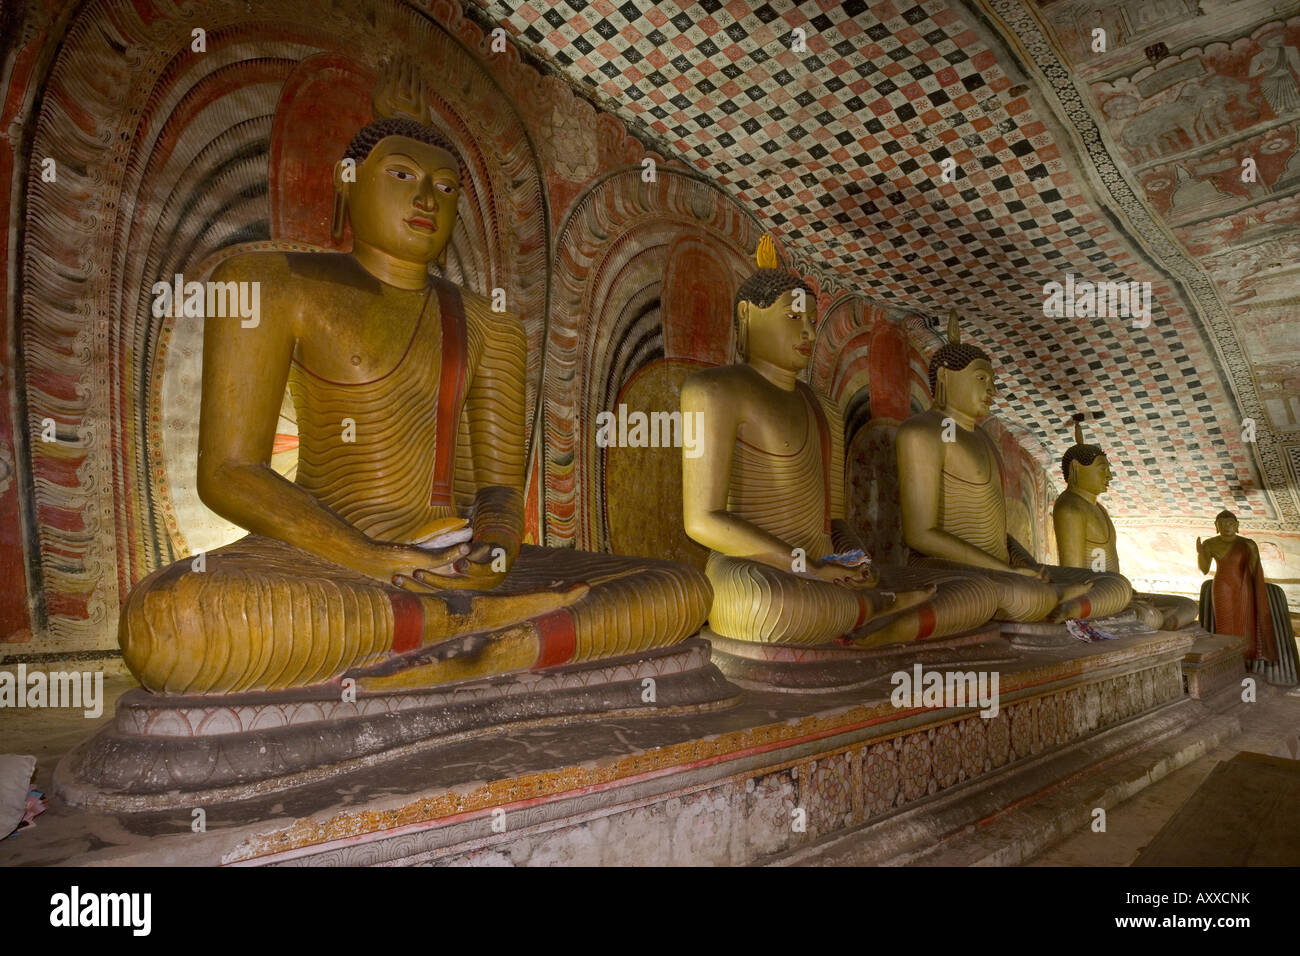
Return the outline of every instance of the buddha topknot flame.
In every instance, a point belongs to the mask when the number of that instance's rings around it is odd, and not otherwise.
[[[961,343],[961,332],[958,314],[954,308],[949,314],[948,325],[948,342],[937,350],[931,360],[929,368],[929,382],[932,396],[936,394],[938,370],[943,367],[956,372],[962,371],[973,362],[981,359],[991,364],[991,360],[987,353],[975,346]]]
[[[1084,467],[1090,466],[1100,456],[1104,455],[1103,449],[1096,445],[1085,443],[1082,429],[1083,415],[1076,412],[1073,425],[1075,444],[1064,453],[1061,463],[1063,477],[1069,483],[1072,462],[1077,461]]]
[[[399,57],[384,66],[372,100],[373,111],[377,119],[407,119],[422,124],[429,124],[431,112],[429,105],[428,85],[421,75],[417,64],[408,57]]]
[[[775,243],[770,235],[764,234],[759,240],[755,254],[757,271],[742,282],[737,292],[733,309],[742,302],[748,302],[759,308],[768,308],[785,292],[795,289],[802,289],[811,295],[813,291],[809,285],[794,272],[780,267]]]

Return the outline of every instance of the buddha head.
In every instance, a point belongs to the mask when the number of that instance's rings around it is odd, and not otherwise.
[[[1257,41],[1262,48],[1267,49],[1275,49],[1281,47],[1285,43],[1284,31],[1280,24],[1275,27],[1267,29],[1264,33],[1260,35]]]
[[[815,297],[810,287],[796,275],[778,267],[775,247],[770,237],[765,235],[759,243],[756,255],[758,269],[741,284],[736,294],[734,311],[737,346],[742,360],[747,363],[764,362],[784,370],[799,372],[806,368],[811,360],[816,314]]]
[[[1082,490],[1095,496],[1107,491],[1112,475],[1108,460],[1103,450],[1098,446],[1084,443],[1081,422],[1077,417],[1074,428],[1075,444],[1064,453],[1061,463],[1063,476],[1071,489]]]
[[[1216,516],[1215,523],[1216,529],[1220,535],[1226,538],[1234,538],[1238,532],[1239,525],[1238,520],[1233,512],[1227,510],[1223,510]]]
[[[356,245],[370,247],[402,261],[428,264],[443,258],[455,225],[460,188],[460,160],[451,144],[436,129],[406,118],[389,118],[370,123],[357,132],[334,171],[335,199],[332,231],[336,238],[342,237],[345,217],[351,222]],[[346,159],[355,163],[355,177],[345,176]]]
[[[949,318],[949,341],[937,350],[929,364],[929,380],[936,410],[954,410],[976,420],[986,417],[990,412],[996,389],[994,372],[989,356],[982,349],[962,343],[956,312],[952,311]]]

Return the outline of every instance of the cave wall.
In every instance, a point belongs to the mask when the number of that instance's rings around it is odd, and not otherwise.
[[[671,409],[686,373],[733,359],[730,300],[764,227],[746,205],[679,161],[656,151],[511,43],[496,49],[476,13],[447,0],[410,4],[387,0],[293,0],[251,8],[240,0],[178,5],[162,0],[96,0],[79,4],[35,3],[7,10],[0,144],[0,239],[4,401],[0,407],[0,660],[84,653],[112,656],[120,602],[133,585],[159,566],[234,539],[241,531],[205,509],[193,490],[203,321],[154,317],[149,290],[177,273],[199,280],[227,256],[251,249],[348,248],[329,235],[331,166],[354,130],[372,117],[372,97],[396,62],[415,64],[436,123],[462,151],[468,175],[446,274],[483,294],[502,287],[527,332],[530,448],[526,509],[529,538],[540,543],[701,559],[680,528],[680,453],[675,449],[601,449],[594,441],[596,415],[621,403]],[[811,275],[822,315],[810,380],[844,407],[856,519],[884,557],[894,542],[887,430],[927,401],[924,357],[937,341],[920,314],[877,306],[854,291]],[[1042,555],[1051,551],[1043,520],[1048,485],[1040,461],[1013,436],[1002,435],[1009,499]],[[296,430],[287,406],[272,465],[290,475],[295,461]]]

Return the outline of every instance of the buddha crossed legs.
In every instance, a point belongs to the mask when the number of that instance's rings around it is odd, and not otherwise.
[[[131,593],[122,612],[120,641],[128,667],[148,690],[165,693],[219,693],[312,685],[360,668],[389,668],[407,652],[421,652],[420,681],[436,683],[622,655],[677,643],[703,624],[710,592],[703,574],[669,563],[522,546],[525,338],[517,317],[492,311],[486,299],[428,275],[451,238],[460,186],[459,160],[437,132],[411,120],[389,119],[365,127],[346,153],[356,162],[355,183],[336,170],[335,229],[349,217],[356,241],[351,254],[257,252],[223,262],[214,280],[261,282],[262,317],[254,329],[212,318],[205,326],[198,492],[208,506],[252,534],[205,556],[203,571],[186,559],[145,578]],[[268,467],[285,383],[295,402],[301,441],[297,477],[291,483]],[[466,519],[456,505],[468,498],[472,488],[472,514]]]

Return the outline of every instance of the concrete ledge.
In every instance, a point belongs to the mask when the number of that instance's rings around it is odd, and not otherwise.
[[[1093,822],[1096,809],[1109,810],[1173,771],[1192,762],[1240,732],[1240,722],[1234,717],[1210,714],[1199,704],[1186,698],[1013,769],[985,788],[964,788],[869,827],[773,862],[784,864],[841,865],[921,865],[930,866],[1017,865]]]
[[[1212,634],[1198,627],[1189,631],[1194,634],[1194,642],[1182,661],[1182,670],[1189,696],[1198,700],[1207,700],[1230,687],[1239,687],[1240,680],[1248,674],[1243,655],[1246,647],[1245,639],[1236,636]]]

